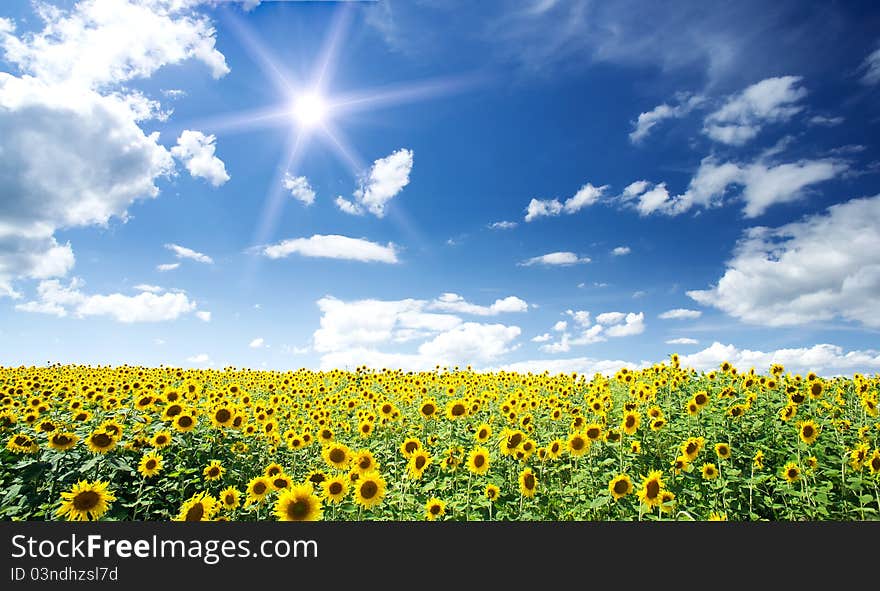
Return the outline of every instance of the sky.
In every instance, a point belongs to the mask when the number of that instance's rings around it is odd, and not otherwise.
[[[880,10],[872,2],[591,2],[586,0],[309,2],[190,0],[8,0],[0,5],[0,365],[60,363],[266,369],[389,367],[416,370],[471,365],[474,369],[595,373],[650,366],[678,352],[683,364],[705,371],[727,360],[745,370],[782,362],[789,370],[833,376],[880,369]]]

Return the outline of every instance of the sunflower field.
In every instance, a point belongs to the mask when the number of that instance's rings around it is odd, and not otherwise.
[[[321,371],[185,370],[173,368],[56,366],[0,368],[0,520],[695,520],[876,520],[880,514],[880,425],[878,418],[879,377],[825,378],[795,375],[776,364],[765,373],[742,371],[725,362],[717,370],[699,373],[681,366],[675,354],[666,362],[639,371],[621,369],[614,375],[487,373],[445,368],[423,373],[392,370]]]

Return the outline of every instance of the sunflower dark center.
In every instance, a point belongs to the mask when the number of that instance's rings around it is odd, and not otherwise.
[[[308,499],[298,498],[297,499],[289,503],[287,507],[287,515],[293,520],[303,520],[308,515],[310,508],[310,504]]]
[[[804,437],[809,438],[814,434],[814,430],[812,426],[808,425],[805,425],[803,429],[803,433]]]
[[[527,490],[531,490],[535,488],[535,479],[533,474],[530,473],[525,475],[524,480],[524,485]]]
[[[452,415],[455,416],[460,416],[464,414],[465,414],[466,410],[465,405],[459,403],[452,406]]]
[[[485,456],[479,454],[474,457],[474,465],[478,468],[483,467],[481,466],[485,465],[486,460]]]
[[[343,486],[340,482],[332,482],[328,488],[329,492],[333,495],[337,495],[342,492]]]
[[[345,459],[346,454],[343,450],[338,448],[335,448],[330,451],[329,455],[329,459],[334,463],[342,463]]]
[[[571,444],[572,448],[576,451],[579,451],[583,449],[585,445],[585,441],[582,438],[578,437],[574,437]]]
[[[253,488],[253,492],[258,495],[263,495],[266,491],[267,487],[265,483],[261,481],[256,483]]]
[[[366,480],[361,486],[360,490],[361,496],[365,499],[369,500],[373,498],[377,495],[379,489],[377,484],[371,480]]]
[[[660,492],[660,483],[656,480],[652,480],[647,483],[646,490],[647,498],[652,499],[657,498]]]
[[[182,411],[182,407],[178,404],[174,404],[170,406],[166,409],[166,414],[171,417],[179,415]]]
[[[181,416],[178,422],[179,425],[184,428],[190,427],[193,423],[193,419],[191,417],[184,415],[186,416]]]
[[[148,470],[152,470],[156,468],[157,462],[156,460],[151,458],[145,463],[145,468]]]
[[[219,409],[216,414],[215,417],[218,422],[223,423],[228,422],[231,418],[231,412],[226,409]]]
[[[415,460],[415,464],[416,468],[420,470],[421,469],[425,466],[427,459],[423,456],[418,456]]]
[[[204,507],[202,503],[198,502],[189,509],[186,514],[184,520],[187,521],[201,521],[205,513]]]
[[[430,513],[433,515],[439,515],[442,509],[440,505],[438,504],[432,504],[430,508]]]
[[[95,508],[99,504],[101,497],[96,491],[87,490],[79,493],[73,498],[72,502],[75,509],[79,511],[88,511]]]
[[[614,485],[613,489],[616,494],[621,495],[625,494],[627,492],[628,486],[627,482],[624,480],[618,480]]]
[[[91,440],[94,445],[101,448],[109,447],[113,441],[111,437],[105,433],[99,433],[92,436]]]

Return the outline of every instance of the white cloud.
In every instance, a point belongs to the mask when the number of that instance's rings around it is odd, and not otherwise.
[[[251,348],[257,349],[262,348],[265,346],[265,342],[263,338],[259,337],[254,339],[250,342],[248,346]]]
[[[437,364],[446,365],[465,364],[491,361],[514,349],[514,342],[522,332],[519,327],[500,324],[463,323],[456,315],[426,312],[430,301],[409,299],[395,301],[375,300],[362,300],[347,302],[328,296],[317,302],[322,313],[319,329],[314,332],[312,339],[314,350],[322,354],[320,367],[352,367],[364,364],[374,367],[402,367],[408,369],[431,369]],[[414,353],[392,353],[380,351],[376,347],[403,343],[421,341]]]
[[[877,84],[880,80],[880,47],[866,57],[861,68],[865,70],[865,72],[861,79],[864,84],[869,85]]]
[[[305,176],[295,177],[286,172],[283,181],[283,185],[285,189],[289,190],[293,197],[307,206],[311,205],[315,202],[316,195]]]
[[[606,312],[600,314],[596,316],[596,322],[600,324],[607,325],[617,324],[625,319],[626,314],[619,312]]]
[[[212,317],[211,311],[200,311],[202,310],[194,312],[197,318],[204,322],[210,322]]]
[[[672,309],[662,313],[659,316],[660,319],[695,319],[701,317],[702,311],[678,308],[680,309]]]
[[[608,376],[615,374],[622,366],[633,370],[650,367],[651,363],[644,361],[637,364],[620,360],[603,360],[586,357],[575,357],[575,358],[528,360],[505,364],[491,369],[522,373],[530,372],[539,373],[546,371],[552,374],[566,374],[577,373],[591,376],[598,373]]]
[[[207,136],[200,131],[184,130],[178,138],[177,143],[171,150],[172,155],[181,160],[185,165],[191,176],[205,179],[214,187],[220,186],[230,179],[223,162],[215,154],[215,136],[211,135]]]
[[[493,229],[507,230],[516,228],[519,224],[517,222],[507,221],[496,221],[498,222],[493,222],[488,225],[488,228]]]
[[[16,310],[48,314],[64,317],[69,314],[79,318],[91,316],[108,316],[123,323],[157,322],[174,320],[183,315],[196,311],[197,305],[183,292],[167,292],[159,294],[148,291],[141,291],[135,296],[113,293],[106,295],[85,293],[81,290],[82,282],[75,278],[67,285],[63,285],[58,279],[42,280],[37,287],[37,299],[16,306]]]
[[[402,148],[383,158],[375,160],[371,168],[360,180],[358,189],[353,193],[354,203],[337,196],[336,203],[337,207],[346,213],[360,215],[367,211],[380,218],[384,217],[386,204],[402,191],[410,182],[409,176],[413,166],[413,150]]]
[[[165,272],[177,269],[180,265],[180,263],[166,263],[157,265],[156,269],[160,272]]]
[[[191,364],[200,365],[213,365],[210,358],[208,354],[202,353],[187,358],[186,361]]]
[[[703,159],[699,168],[683,194],[671,195],[663,182],[647,190],[651,185],[641,181],[629,186],[620,197],[622,201],[635,207],[642,216],[656,213],[674,216],[684,213],[695,207],[712,208],[725,204],[731,187],[738,186],[742,188],[739,195],[745,204],[743,211],[746,218],[758,217],[773,205],[792,202],[802,198],[807,188],[815,184],[835,178],[850,168],[845,162],[834,159],[804,160],[780,164],[768,164],[761,160],[748,164],[728,162],[722,163],[710,156]]]
[[[148,284],[139,284],[134,286],[135,290],[153,293],[159,293],[165,290],[162,287]]]
[[[53,236],[58,229],[108,224],[112,218],[127,220],[127,208],[136,201],[158,196],[157,180],[174,173],[172,154],[158,142],[159,132],[145,133],[139,122],[168,117],[159,103],[124,85],[131,80],[150,77],[158,68],[195,58],[209,65],[216,77],[228,72],[223,56],[214,49],[214,31],[207,18],[193,14],[188,3],[174,0],[80,1],[67,10],[41,3],[34,4],[43,28],[16,35],[13,22],[5,19],[0,27],[0,47],[5,59],[23,74],[19,77],[0,71],[0,170],[0,185],[5,189],[0,209],[0,294],[15,295],[11,281],[24,278],[62,277],[73,267],[74,257],[71,245],[59,245]]]
[[[588,263],[592,260],[587,257],[580,258],[574,252],[555,252],[530,258],[519,263],[520,266],[544,265],[553,266],[567,266],[577,264],[583,264]]]
[[[175,244],[169,244],[165,244],[165,248],[173,252],[178,259],[187,259],[206,264],[213,264],[213,259],[209,256],[186,247]],[[164,271],[169,269],[160,269]]]
[[[785,121],[802,110],[803,106],[796,104],[807,95],[807,90],[799,86],[801,76],[784,76],[765,79],[748,87],[744,91],[729,98],[721,108],[707,116],[704,123],[704,133],[714,140],[726,144],[739,146],[754,138],[765,124],[769,123]]]
[[[789,371],[803,373],[814,371],[818,374],[826,376],[847,374],[859,371],[880,370],[880,352],[873,350],[858,350],[845,352],[841,347],[829,344],[818,344],[811,347],[780,349],[767,352],[738,348],[733,345],[714,342],[711,346],[691,355],[680,356],[681,365],[705,371],[718,368],[725,359],[744,372],[754,366],[756,370],[765,371],[773,364],[782,364]]]
[[[643,312],[637,313],[629,313],[625,314],[618,312],[607,312],[596,316],[596,322],[604,327],[604,334],[610,337],[620,337],[637,335],[642,333],[645,329]]]
[[[699,343],[699,341],[692,338],[682,337],[678,338],[672,339],[665,341],[666,344],[681,345],[694,345]]]
[[[634,129],[629,135],[631,142],[635,144],[639,143],[647,137],[653,127],[665,119],[685,117],[688,114],[695,108],[704,102],[704,97],[697,95],[690,95],[686,93],[678,97],[678,103],[674,105],[670,105],[665,103],[659,105],[650,111],[641,113],[638,118],[633,124]]]
[[[817,115],[810,118],[809,121],[810,124],[828,127],[831,127],[842,124],[844,122],[844,118],[841,116],[829,117],[827,116]]]
[[[557,332],[561,332],[566,330],[568,326],[568,325],[567,321],[561,320],[555,323],[553,327],[553,330]]]
[[[588,327],[591,323],[590,316],[590,312],[581,310],[575,311],[570,309],[565,311],[566,315],[570,316],[577,325],[584,327]]]
[[[631,253],[631,248],[627,246],[621,246],[615,247],[612,251],[612,255],[617,256],[622,256],[627,255]]]
[[[552,336],[548,333],[543,333],[542,335],[538,335],[532,338],[530,342],[540,343],[544,343],[552,340]]]
[[[525,221],[530,222],[540,217],[548,217],[557,216],[563,213],[568,214],[573,214],[588,206],[595,204],[601,197],[607,189],[608,185],[597,187],[587,183],[579,189],[575,195],[561,202],[557,199],[545,200],[532,199],[527,207]]]
[[[49,6],[38,6],[39,15],[44,21],[44,30],[17,37],[0,29],[0,41],[6,54],[6,59],[28,73],[53,84],[74,84],[92,88],[110,86],[138,78],[148,78],[161,67],[192,59],[203,61],[210,69],[215,79],[229,72],[224,56],[215,49],[214,29],[207,18],[192,13],[190,8],[196,2],[173,0],[125,0],[119,1],[91,0],[78,2],[68,11]]]
[[[707,290],[688,291],[688,295],[699,303],[718,308],[743,321],[771,326],[793,325],[839,318],[873,327],[880,327],[880,316],[876,313],[880,306],[880,195],[857,199],[832,206],[824,214],[817,214],[777,228],[755,227],[746,231],[717,285]]]
[[[266,246],[261,249],[262,254],[272,259],[284,258],[294,254],[299,254],[306,257],[339,259],[366,262],[378,262],[394,264],[398,262],[396,246],[392,243],[385,245],[378,244],[367,240],[338,235],[314,235],[309,238],[288,239],[272,245]]]
[[[518,312],[525,312],[529,309],[527,302],[515,296],[511,296],[501,299],[497,299],[494,303],[489,306],[484,306],[473,304],[468,302],[460,295],[453,293],[445,293],[428,305],[429,309],[441,310],[451,312],[484,316],[493,316],[501,313]]]

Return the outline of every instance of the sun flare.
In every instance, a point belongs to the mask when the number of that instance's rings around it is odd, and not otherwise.
[[[294,118],[299,125],[305,129],[311,129],[320,126],[326,120],[329,111],[326,99],[316,92],[309,92],[299,96],[293,101],[292,112]]]

